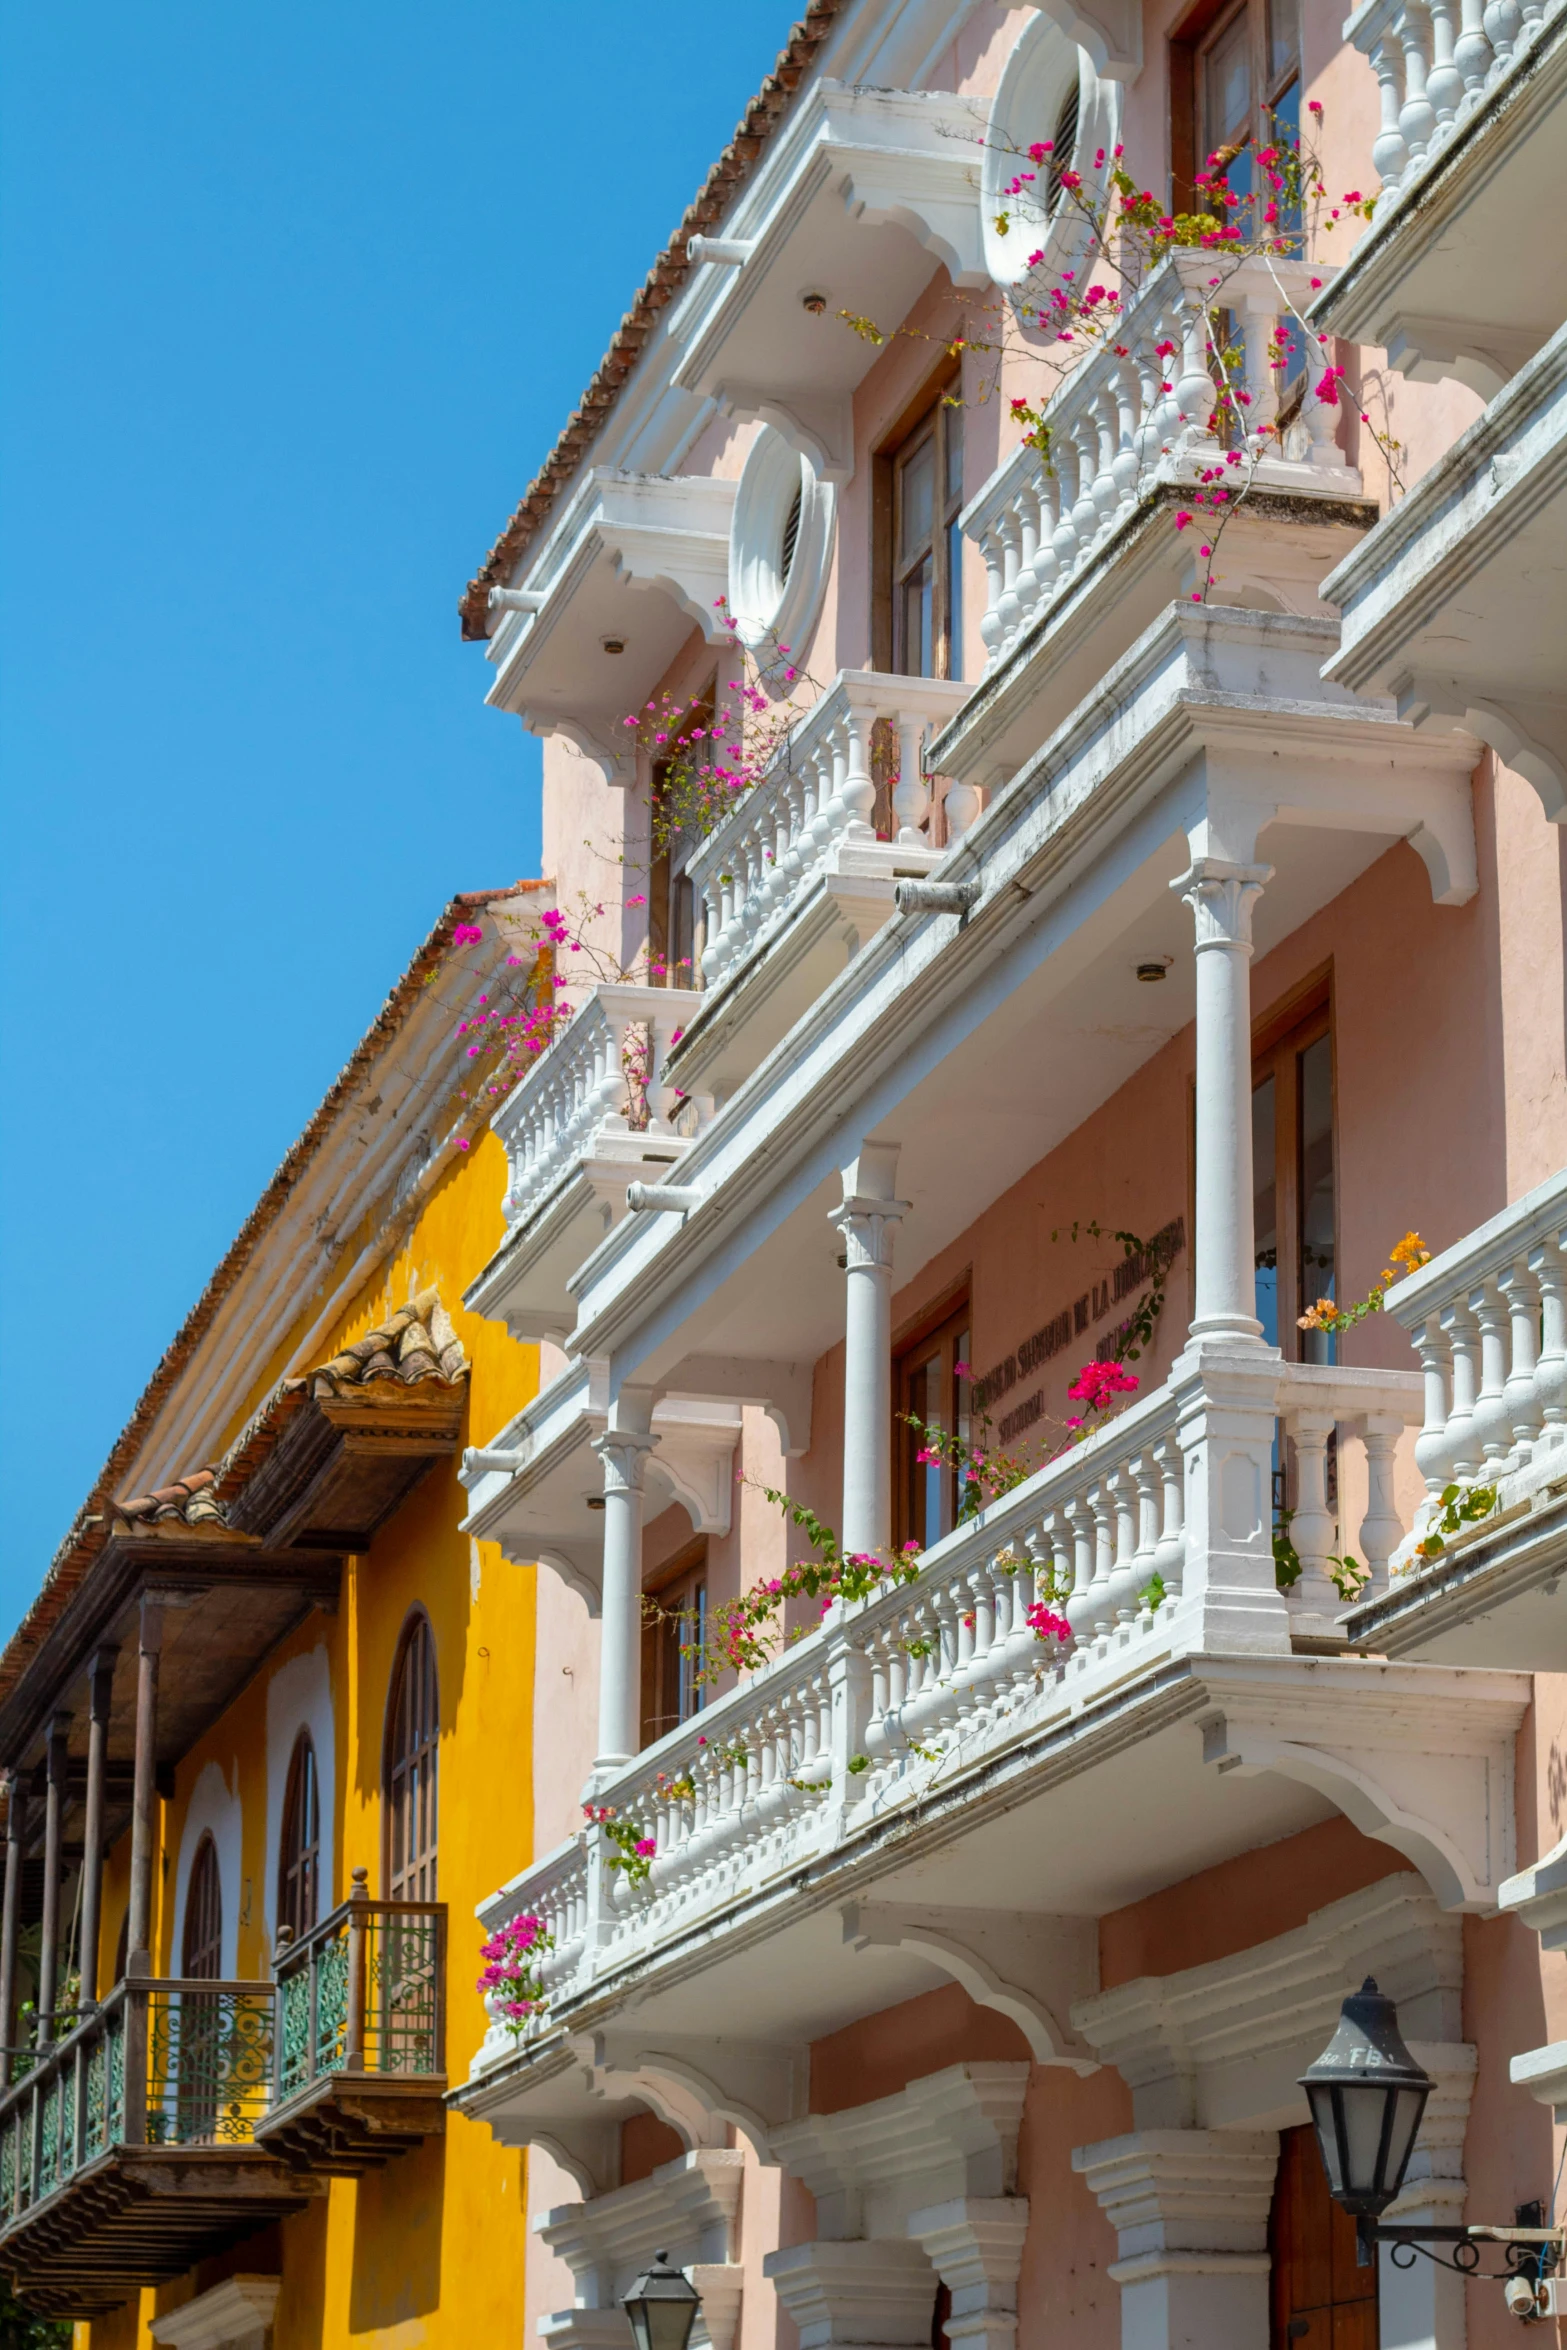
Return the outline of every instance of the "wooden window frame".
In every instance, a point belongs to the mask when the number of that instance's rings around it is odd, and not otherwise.
[[[308,1726],[299,1729],[290,1756],[282,1812],[277,1868],[277,1920],[279,1931],[287,1924],[297,1941],[309,1933],[321,1916],[320,1854],[320,1780],[313,1740]],[[312,1834],[302,1840],[295,1827],[300,1804],[308,1800],[313,1813]],[[309,1888],[309,1900],[291,1898],[291,1885],[296,1878]],[[302,1786],[308,1757],[308,1781]]]
[[[1267,138],[1269,119],[1292,82],[1304,78],[1299,48],[1299,12],[1297,8],[1297,51],[1292,69],[1273,77],[1268,70],[1268,0],[1200,0],[1178,24],[1168,43],[1172,209],[1183,211],[1194,209],[1196,173],[1206,159],[1202,119],[1202,62],[1219,38],[1241,15],[1247,17],[1253,98],[1248,139],[1253,146]]]
[[[220,1979],[223,1973],[221,1960],[223,1930],[221,1873],[214,1836],[208,1829],[199,1838],[187,1880],[181,1945],[180,1974],[188,1980]],[[198,1931],[206,1921],[200,1913],[210,1888],[213,1929],[197,1941]],[[214,1953],[211,1966],[198,1963],[205,1947]]]
[[[689,1542],[645,1583],[642,1631],[642,1705],[641,1738],[644,1749],[705,1709],[706,1690],[691,1679],[692,1704],[681,1712],[681,1683],[686,1677],[677,1651],[685,1635],[671,1620],[670,1608],[685,1605],[687,1593],[706,1592],[709,1564],[709,1540],[704,1534]],[[672,1675],[675,1683],[673,1708],[664,1702],[671,1693],[666,1685]]]
[[[382,1870],[387,1899],[436,1900],[438,1896],[440,1691],[438,1658],[433,1630],[427,1612],[420,1605],[411,1610],[401,1629],[389,1679],[383,1729],[382,1785],[383,1797]],[[428,1789],[428,1842],[411,1862],[406,1853],[400,1867],[396,1859],[396,1831],[402,1797],[398,1784],[399,1775],[417,1771],[422,1757],[428,1762],[423,1780],[417,1783],[411,1804],[417,1818],[421,1789]],[[427,1662],[430,1715],[427,1731],[410,1750],[399,1743],[400,1711],[404,1682],[417,1645]]]
[[[1275,1229],[1279,1236],[1277,1306],[1280,1347],[1287,1360],[1307,1360],[1307,1335],[1298,1328],[1298,1317],[1313,1300],[1303,1296],[1301,1257],[1300,1145],[1301,1132],[1300,1063],[1305,1050],[1325,1036],[1329,1040],[1335,1222],[1334,1256],[1337,1263],[1342,1198],[1339,1182],[1336,1030],[1331,973],[1315,975],[1274,1008],[1254,1027],[1252,1042],[1252,1092],[1271,1075],[1275,1083]]]
[[[925,1544],[940,1537],[917,1525],[914,1492],[919,1441],[903,1416],[908,1409],[907,1382],[911,1369],[928,1360],[933,1342],[940,1342],[955,1364],[959,1339],[965,1339],[972,1354],[972,1299],[967,1283],[951,1290],[899,1335],[893,1347],[892,1378],[893,1541],[896,1546],[923,1536]],[[958,1384],[948,1365],[948,1404],[955,1432],[966,1415],[961,1409]],[[948,1477],[947,1510],[955,1525],[960,1498],[956,1471]]]
[[[882,674],[899,674],[895,669],[894,580],[896,557],[896,462],[925,423],[947,400],[961,380],[961,363],[948,358],[923,384],[894,420],[872,456],[871,541],[871,667]],[[950,609],[961,615],[961,579],[952,584],[953,600]],[[948,668],[938,668],[937,675],[950,675],[950,644],[947,648]],[[944,549],[940,564],[943,575],[946,568]]]

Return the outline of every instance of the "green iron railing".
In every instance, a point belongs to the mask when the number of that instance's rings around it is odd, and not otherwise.
[[[276,2100],[279,2106],[305,2091],[321,2077],[341,2073],[430,2076],[444,2073],[445,1904],[373,1900],[365,1889],[366,1871],[356,1868],[352,1896],[298,1941],[285,1940],[273,1961],[280,2005],[276,2053]]]
[[[0,2232],[102,2154],[118,2146],[228,2146],[248,2144],[271,2099],[277,1989],[269,1982],[133,1978],[120,1984],[55,2045],[31,2051],[30,2069],[0,2096]]]

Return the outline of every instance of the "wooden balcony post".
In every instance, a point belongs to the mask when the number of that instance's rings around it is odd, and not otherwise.
[[[80,1907],[80,1997],[83,2008],[98,2001],[104,1828],[104,1788],[108,1727],[116,1649],[104,1648],[94,1654],[89,1669],[89,1733],[85,1811],[82,1897]]]
[[[348,1929],[346,2010],[344,2070],[352,2072],[364,2070],[366,1984],[367,1980],[367,1940],[369,1928],[368,1871],[362,1866],[353,1868]]]
[[[15,1977],[21,1884],[25,1842],[27,1801],[20,1773],[13,1768],[8,1774],[8,1803],[6,1833],[6,1858],[3,1905],[0,1915],[0,2087],[9,2087],[11,2080],[14,2025]]]
[[[125,2144],[134,2146],[146,2143],[148,2104],[149,2024],[149,1982],[139,1961],[145,1957],[145,1952],[133,1951],[129,1954],[122,2009],[124,2040],[122,2138]]]
[[[292,1927],[285,1923],[279,1927],[272,1960],[274,1991],[273,2096],[275,2104],[283,2102],[285,2097],[285,2034],[286,1988],[280,1969],[294,1939]]]
[[[46,1748],[44,1875],[35,2039],[39,2049],[47,2048],[52,2038],[57,1987],[62,1814],[65,1797],[70,1715],[59,1711],[51,1719]]]
[[[139,1630],[127,1974],[151,1974],[151,1920],[156,1762],[156,1720],[158,1669],[162,1635],[162,1607],[155,1594],[142,1594]],[[145,2055],[145,2012],[143,2008],[142,2025]]]

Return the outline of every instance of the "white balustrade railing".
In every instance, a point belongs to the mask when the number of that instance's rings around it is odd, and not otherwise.
[[[1043,412],[1050,456],[1023,442],[1002,464],[961,516],[961,529],[978,545],[987,567],[987,611],[981,626],[987,673],[1084,570],[1097,550],[1161,483],[1194,481],[1229,454],[1211,429],[1219,392],[1210,355],[1209,313],[1216,306],[1229,312],[1242,359],[1244,410],[1254,463],[1247,471],[1257,486],[1319,487],[1340,496],[1355,485],[1335,440],[1339,402],[1319,399],[1310,367],[1288,460],[1257,437],[1278,417],[1280,377],[1271,356],[1276,327],[1292,306],[1300,312],[1330,269],[1275,254],[1230,260],[1221,253],[1181,250],[1164,259],[1115,326],[1113,338],[1087,356],[1050,399]]]
[[[1385,1311],[1409,1332],[1424,1373],[1427,1408],[1414,1456],[1433,1497],[1453,1482],[1504,1485],[1507,1479],[1548,1464],[1567,1471],[1567,1177],[1567,1176],[1564,1170],[1386,1293]]]
[[[793,728],[761,781],[738,803],[692,857],[688,873],[705,912],[704,976],[710,986],[721,985],[786,921],[818,876],[848,847],[876,850],[879,842],[870,820],[878,793],[872,770],[872,731],[879,720],[891,721],[898,739],[898,771],[891,802],[897,828],[891,851],[929,853],[933,794],[922,764],[924,738],[953,716],[970,690],[960,681],[899,677],[872,672],[844,672]],[[974,821],[981,803],[974,786],[952,785],[943,802],[946,845],[953,844]]]
[[[1377,211],[1402,196],[1476,110],[1491,87],[1563,11],[1563,0],[1367,0],[1345,27],[1345,38],[1369,59],[1379,87],[1380,127],[1370,152],[1383,184]]]
[[[702,998],[691,990],[608,983],[597,988],[502,1103],[491,1122],[507,1151],[509,1179],[504,1209],[509,1224],[522,1220],[552,1191],[562,1175],[594,1142],[642,1130],[675,1137],[670,1120],[677,1101],[663,1074],[674,1034],[695,1015]],[[645,1032],[638,1055],[640,1076],[628,1069],[628,1048],[634,1028]]]
[[[557,2002],[718,1909],[730,1894],[780,1880],[850,1836],[856,1825],[911,1802],[1093,1691],[1173,1652],[1187,1602],[1207,1581],[1207,1559],[1190,1555],[1190,1526],[1205,1523],[1206,1438],[1194,1429],[1210,1398],[1189,1380],[1158,1389],[931,1548],[914,1579],[851,1605],[834,1604],[818,1627],[649,1749],[596,1793],[622,1830],[655,1846],[644,1867],[597,1823],[482,1907],[488,1927],[526,1908],[542,1914],[558,1945],[546,1963],[546,1987]],[[1278,1605],[1280,1647],[1297,1631],[1319,1639],[1346,1604],[1327,1574],[1335,1555],[1354,1545],[1372,1575],[1367,1590],[1385,1589],[1388,1561],[1403,1529],[1393,1505],[1393,1455],[1401,1430],[1418,1422],[1421,1384],[1414,1376],[1288,1364],[1261,1348],[1254,1364],[1225,1363],[1220,1409],[1249,1418],[1263,1476],[1275,1425],[1287,1441],[1296,1497],[1290,1532],[1302,1573]],[[1336,1429],[1342,1493],[1351,1442],[1364,1447],[1365,1511],[1341,1532],[1328,1500],[1326,1458]],[[1036,1602],[1067,1618],[1073,1638],[1041,1637],[1027,1619]],[[483,2063],[511,2044],[497,2026]]]

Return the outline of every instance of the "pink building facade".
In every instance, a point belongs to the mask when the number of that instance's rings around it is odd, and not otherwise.
[[[1298,2079],[1365,1975],[1388,1991],[1434,2090],[1391,2222],[1544,2224],[1567,2124],[1567,1628],[1567,1030],[1563,887],[1567,285],[1547,197],[1561,188],[1567,41],[1560,5],[1169,6],[815,0],[463,608],[491,666],[490,702],[544,737],[545,858],[568,1021],[494,1113],[508,1155],[507,1238],[466,1301],[542,1352],[539,1398],[467,1455],[468,1534],[540,1567],[534,1816],[482,1921],[542,1920],[541,2008],[519,2032],[498,2014],[454,2105],[529,2155],[528,2339],[619,2350],[628,2281],[661,2246],[693,2277],[713,2350],[959,2344],[967,2350],[1487,2350],[1513,2327],[1499,2283],[1383,2252],[1368,2270],[1329,2200]],[[1175,216],[1217,150],[1235,234],[1095,243],[1114,161]],[[713,1652],[742,1595],[819,1555],[780,1492],[872,1567],[779,1608],[737,1670]],[[709,708],[747,787],[722,799],[648,711]],[[1269,160],[1304,126],[1322,190],[1267,203]]]

